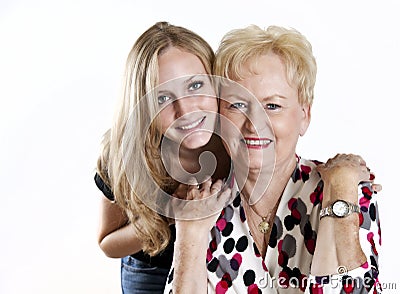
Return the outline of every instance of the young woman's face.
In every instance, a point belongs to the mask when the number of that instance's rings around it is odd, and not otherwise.
[[[157,88],[158,103],[161,110],[159,114],[164,136],[174,142],[179,143],[181,148],[192,149],[200,148],[208,143],[215,128],[216,120],[218,109],[216,95],[210,79],[200,59],[193,54],[186,52],[174,47],[171,47],[158,57],[159,71],[159,85]]]
[[[237,82],[254,95],[256,99],[251,99],[247,96],[241,96],[239,92],[234,93],[228,88],[222,89],[220,103],[221,125],[221,131],[226,141],[227,146],[233,159],[243,153],[248,154],[249,168],[261,168],[265,162],[268,149],[275,148],[275,158],[277,166],[286,164],[293,161],[299,136],[304,134],[309,124],[310,118],[310,108],[299,104],[297,87],[289,84],[286,77],[286,68],[277,55],[270,53],[257,58],[257,62],[251,60],[242,68],[245,78]],[[232,123],[227,125],[226,121]]]

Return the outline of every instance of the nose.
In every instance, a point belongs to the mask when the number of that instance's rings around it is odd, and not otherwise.
[[[250,111],[246,113],[246,117],[245,121],[244,126],[249,133],[254,134],[259,134],[265,132],[265,130],[270,129],[270,124],[269,119],[264,109],[257,107],[250,109]]]
[[[173,107],[175,114],[175,118],[178,118],[193,111],[194,109],[194,103],[193,99],[189,99],[188,97],[183,97],[185,98],[180,98],[175,100],[173,103]]]

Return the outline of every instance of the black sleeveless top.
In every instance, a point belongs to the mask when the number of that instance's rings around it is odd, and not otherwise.
[[[171,239],[166,249],[157,255],[152,257],[142,251],[136,253],[131,255],[134,258],[147,263],[153,267],[159,267],[168,269],[171,267],[173,255],[173,250],[175,238],[175,225],[170,225],[171,235]],[[97,187],[101,190],[105,197],[111,201],[115,200],[111,189],[104,182],[100,176],[96,172],[94,179]]]

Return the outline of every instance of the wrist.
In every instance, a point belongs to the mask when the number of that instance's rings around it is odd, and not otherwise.
[[[343,200],[355,204],[358,202],[358,184],[341,183],[339,184],[330,183],[326,184],[324,183],[322,206],[324,208],[331,204],[337,200]]]

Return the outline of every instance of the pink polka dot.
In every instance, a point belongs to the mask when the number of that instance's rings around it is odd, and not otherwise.
[[[242,262],[242,258],[241,254],[237,253],[231,258],[234,259],[238,262],[239,266],[240,266]]]
[[[360,206],[363,206],[368,208],[369,206],[370,200],[365,197],[362,197],[359,201]]]
[[[288,203],[288,207],[291,211],[292,210],[292,206],[296,203],[297,199],[293,198],[291,198]]]
[[[317,284],[313,284],[311,288],[311,293],[314,294],[323,294],[323,289],[321,285]]]
[[[309,174],[311,171],[311,167],[303,165],[301,165],[301,169],[304,173]]]
[[[258,290],[259,290],[258,286],[255,284],[251,284],[250,286],[249,284],[248,291],[247,289],[248,294],[258,294]]]
[[[222,280],[222,281],[219,282],[216,286],[216,294],[225,294],[228,288],[228,284],[227,282]]]
[[[222,218],[218,220],[216,224],[217,228],[221,231],[225,229],[226,225],[226,220],[223,218]]]
[[[262,260],[262,266],[265,271],[268,272],[268,269],[266,265],[264,260]]]
[[[207,262],[210,262],[212,258],[212,254],[210,249],[207,249],[207,257],[206,258]]]
[[[360,266],[365,269],[366,269],[370,266],[369,265],[367,260],[365,263]]]
[[[292,215],[295,219],[299,220],[301,219],[301,215],[299,211],[297,209],[293,209],[295,210],[292,210]]]

